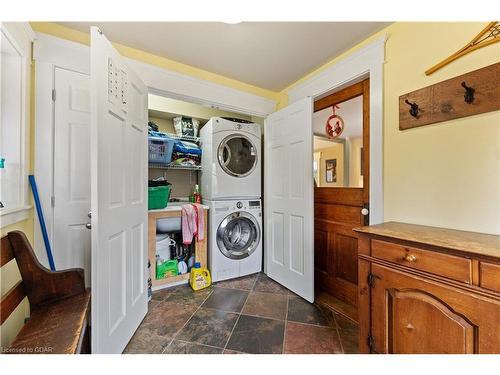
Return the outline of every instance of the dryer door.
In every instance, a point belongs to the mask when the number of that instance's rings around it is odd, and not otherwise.
[[[255,217],[248,213],[243,211],[241,212],[235,212],[225,217],[219,226],[217,232],[217,242],[219,250],[227,257],[231,259],[243,259],[251,255],[255,250],[259,244],[260,240],[260,230],[259,225]]]
[[[253,142],[247,137],[241,134],[233,134],[223,139],[218,148],[218,160],[221,167],[228,174],[235,177],[244,177],[252,173],[257,165],[257,149]]]

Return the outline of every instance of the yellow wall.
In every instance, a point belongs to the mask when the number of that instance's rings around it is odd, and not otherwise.
[[[314,150],[315,153],[319,153],[319,163],[318,167],[319,171],[319,178],[318,187],[339,187],[343,186],[344,182],[344,144],[340,143],[332,143],[331,147],[327,148]],[[337,159],[336,170],[337,177],[336,182],[330,183],[326,181],[326,161],[332,159]]]
[[[349,139],[350,144],[349,151],[349,187],[363,187],[363,177],[361,174],[361,149],[363,146],[363,140],[360,136],[359,138],[355,138]]]
[[[398,128],[398,97],[403,94],[500,61],[500,43],[483,48],[463,57],[428,77],[423,72],[462,47],[484,28],[486,23],[412,23],[402,22],[393,24],[289,87],[285,91],[358,49],[380,35],[387,34],[386,53],[386,62],[384,66],[384,166],[384,221],[393,220],[489,233],[500,234],[500,113],[497,111],[419,128],[402,132]]]

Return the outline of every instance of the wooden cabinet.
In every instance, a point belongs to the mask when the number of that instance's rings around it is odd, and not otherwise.
[[[484,244],[485,251],[481,251],[480,245],[485,235],[476,235],[476,246],[466,245],[458,238],[452,242],[454,231],[447,230],[448,247],[436,246],[439,239],[434,242],[424,235],[418,236],[418,231],[425,232],[426,227],[388,223],[377,226],[359,229],[359,297],[360,353],[438,354],[451,353],[460,354],[485,353],[500,353],[500,294],[497,288],[500,277],[500,236],[490,236]],[[403,260],[409,254],[414,256],[411,262]],[[425,243],[415,242],[420,238],[426,238]],[[389,227],[391,235],[387,237]],[[498,252],[493,248],[498,245]]]
[[[181,217],[183,212],[179,209],[173,210],[153,210],[148,212],[148,256],[150,264],[150,277],[153,290],[155,290],[182,282],[189,279],[190,273],[166,277],[167,278],[157,280],[155,275],[156,243],[156,228],[157,220],[166,218]],[[208,212],[206,207],[203,211],[205,225],[204,228],[204,239],[201,241],[193,239],[195,248],[195,261],[200,263],[202,267],[207,267],[207,236]]]

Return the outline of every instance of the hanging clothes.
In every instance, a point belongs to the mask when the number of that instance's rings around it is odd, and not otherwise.
[[[182,206],[182,220],[181,218],[182,230],[183,244],[191,244],[194,236],[196,236],[197,240],[200,241],[204,239],[204,229],[205,225],[203,211],[203,207],[199,204],[187,204]]]

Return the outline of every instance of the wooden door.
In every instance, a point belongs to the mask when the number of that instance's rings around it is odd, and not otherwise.
[[[372,263],[371,273],[375,276],[374,286],[371,290],[371,332],[373,339],[372,351],[379,353],[414,354],[447,354],[498,353],[500,349],[500,328],[494,316],[500,316],[500,301],[473,294],[443,283],[434,282]]]
[[[318,290],[325,291],[341,301],[353,306],[357,307],[357,259],[358,237],[353,228],[368,224],[368,215],[361,214],[364,208],[368,214],[369,190],[369,80],[365,80],[319,100],[314,103],[314,111],[316,112],[357,97],[362,96],[363,146],[362,150],[363,176],[363,187],[315,187],[314,198],[314,206],[315,228],[314,232],[315,262],[315,283]]]

